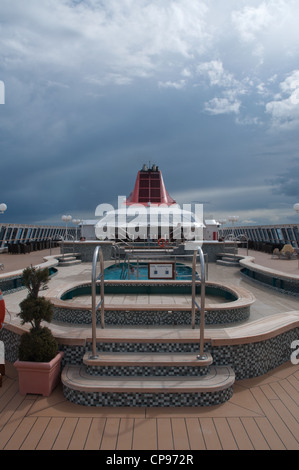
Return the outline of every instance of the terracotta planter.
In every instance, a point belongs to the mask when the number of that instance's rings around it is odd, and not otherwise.
[[[54,389],[58,384],[60,380],[61,370],[61,362],[64,352],[59,352],[54,359],[49,362],[42,362],[16,361],[14,365],[18,371],[19,383],[19,390],[22,395],[31,394],[37,394],[45,396],[49,396]]]

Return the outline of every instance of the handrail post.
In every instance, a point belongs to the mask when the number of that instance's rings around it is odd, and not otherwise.
[[[99,305],[101,305],[101,327],[104,328],[104,268],[104,264],[102,251],[100,246],[97,246],[94,251],[92,267],[92,277],[91,281],[92,299],[92,354],[91,359],[98,357],[96,349],[96,315]],[[100,265],[101,287],[101,301],[97,306],[96,302],[96,282],[97,280],[96,269],[98,258],[100,256]]]
[[[195,308],[196,304],[195,300],[196,290],[195,280],[196,272],[196,264],[197,254],[199,254],[200,259],[201,271],[201,275],[200,279],[201,285],[201,294],[200,317],[200,354],[196,357],[200,360],[207,358],[204,352],[204,338],[205,316],[205,266],[204,255],[201,247],[198,247],[198,253],[195,249],[193,256],[192,273],[192,328],[195,328]]]
[[[192,329],[196,328],[195,327],[195,303],[196,287],[195,283],[196,273],[196,263],[197,253],[195,250],[193,254],[192,271]]]

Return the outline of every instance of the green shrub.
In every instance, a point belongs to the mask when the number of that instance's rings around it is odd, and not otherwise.
[[[49,301],[43,297],[38,297],[36,298],[29,295],[20,303],[21,312],[17,315],[22,319],[22,324],[29,323],[32,325],[32,328],[41,328],[41,321],[51,322],[53,313],[53,307],[50,301]]]
[[[28,290],[28,295],[20,304],[21,311],[18,315],[22,321],[22,325],[28,322],[31,326],[30,331],[25,333],[21,337],[19,349],[19,358],[21,361],[44,362],[48,362],[54,358],[58,351],[58,345],[50,329],[40,324],[44,321],[50,323],[52,319],[53,311],[53,307],[50,301],[39,295],[40,289],[46,286],[49,278],[49,273],[48,269],[40,269],[31,266],[23,271],[23,281]]]
[[[28,289],[29,295],[35,298],[37,298],[40,290],[46,286],[49,279],[49,272],[48,268],[43,268],[31,267],[24,268],[22,278],[24,286]]]
[[[56,356],[58,348],[57,342],[53,336],[51,331],[46,327],[36,329],[32,328],[29,333],[24,333],[21,337],[19,348],[19,360],[23,361],[42,362],[48,362]]]

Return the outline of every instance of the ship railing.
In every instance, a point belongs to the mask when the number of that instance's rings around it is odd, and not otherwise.
[[[163,262],[174,262],[174,280],[177,280],[177,264],[179,263],[180,259],[185,260],[194,256],[191,254],[185,254],[183,255],[164,253],[161,252],[156,254],[151,253],[126,253],[123,261],[122,268],[120,275],[120,279],[126,279],[126,273],[129,281],[130,277],[130,266],[132,265],[136,268],[136,272],[137,280],[141,277],[140,272],[140,266],[145,263],[158,261]],[[205,278],[207,281],[209,272],[208,265],[208,254],[204,253],[203,255],[205,263]],[[188,274],[184,275],[180,274],[179,280],[190,280],[190,276]]]

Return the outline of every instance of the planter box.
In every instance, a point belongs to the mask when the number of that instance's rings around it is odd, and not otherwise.
[[[18,371],[19,383],[19,390],[22,395],[31,394],[37,394],[45,396],[49,396],[60,381],[61,369],[61,362],[64,352],[59,352],[54,359],[49,362],[40,363],[42,362],[16,361],[14,365]]]

